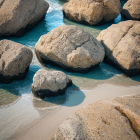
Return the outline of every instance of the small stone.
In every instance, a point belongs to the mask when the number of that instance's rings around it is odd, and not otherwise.
[[[41,70],[38,70],[34,76],[33,81],[32,88],[32,92],[35,96],[39,98],[52,97],[56,96],[60,94],[60,95],[65,94],[65,90],[72,85],[72,80],[64,73],[60,71],[48,71],[44,69],[39,69]]]

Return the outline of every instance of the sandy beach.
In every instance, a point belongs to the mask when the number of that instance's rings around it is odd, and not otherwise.
[[[127,96],[135,94],[140,94],[140,86],[127,87],[111,85],[103,85],[99,87],[92,90],[81,90],[73,91],[69,89],[67,92],[69,92],[69,96],[67,101],[63,104],[59,106],[48,109],[47,108],[43,110],[35,109],[35,103],[33,108],[26,108],[27,111],[28,109],[28,116],[27,113],[25,118],[23,114],[22,115],[22,122],[20,119],[21,124],[16,125],[16,128],[14,127],[15,121],[14,119],[13,122],[9,122],[10,126],[10,130],[9,128],[8,130],[9,126],[5,126],[3,130],[3,131],[0,132],[1,139],[19,140],[30,140],[32,139],[37,140],[41,139],[42,140],[50,140],[55,134],[60,124],[73,113],[78,109],[86,105],[100,100],[117,97],[120,96]],[[15,104],[14,109],[19,108],[18,104]],[[25,111],[25,106],[24,109]]]

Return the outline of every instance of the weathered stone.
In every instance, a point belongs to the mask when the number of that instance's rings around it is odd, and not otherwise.
[[[64,94],[67,87],[71,86],[72,84],[72,80],[64,73],[60,71],[48,71],[44,69],[39,69],[41,70],[38,70],[34,76],[33,81],[32,88],[32,92],[35,96],[40,98],[51,97],[56,96],[60,94]]]
[[[61,124],[56,135],[56,140],[120,140],[124,139],[129,140],[139,140],[140,136],[140,95],[131,95],[133,96],[118,97],[114,99],[110,99],[96,102],[92,104],[86,106],[78,110]]]
[[[122,16],[130,20],[140,20],[140,0],[128,0],[123,7],[123,9],[121,11]]]
[[[8,40],[1,40],[0,43],[0,82],[5,83],[9,83],[13,81],[14,80],[19,80],[25,78],[26,75],[28,71],[30,63],[31,63],[33,55],[31,50],[25,46],[21,45],[23,44],[16,43],[12,41]]]
[[[108,22],[113,20],[119,15],[120,11],[120,0],[70,0],[70,1],[64,4],[63,9],[64,16],[65,16],[71,20],[82,23],[92,25],[100,24],[101,23]]]
[[[128,21],[120,22],[119,24],[115,24],[111,26],[105,30],[101,31],[101,32],[97,38],[102,44],[104,46],[105,50],[105,61],[113,65],[121,70],[128,75],[131,76],[140,74],[140,22],[138,21],[130,21],[132,20]]]
[[[100,42],[98,41],[91,35],[87,32],[78,27],[74,26],[72,26],[62,25],[54,29],[47,34],[42,36],[41,37],[35,46],[36,53],[39,59],[45,60],[48,64],[48,62],[53,62],[58,65],[61,66],[66,69],[81,72],[86,72],[90,69],[102,62],[105,54],[104,49]]]
[[[27,31],[33,27],[40,22],[44,18],[49,7],[49,4],[44,0],[0,0],[0,37],[5,36],[21,36]]]

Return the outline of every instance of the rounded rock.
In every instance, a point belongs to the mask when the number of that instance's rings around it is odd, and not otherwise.
[[[92,104],[90,104],[78,110],[61,124],[55,136],[55,140],[124,140],[122,139],[131,140],[139,140],[140,138],[140,108],[139,110],[140,95],[133,95],[131,96],[119,97],[112,99],[104,100],[96,102]]]
[[[72,85],[72,80],[64,73],[60,71],[48,71],[44,69],[39,69],[41,70],[38,70],[34,76],[33,81],[32,88],[32,92],[35,96],[39,98],[52,97],[56,96],[60,94],[65,94],[65,90]]]
[[[64,16],[65,16],[71,20],[82,23],[90,25],[94,25],[99,24],[106,22],[112,21],[113,20],[119,15],[121,7],[120,6],[120,0],[70,0],[70,1],[64,4],[63,9]]]
[[[130,76],[139,75],[140,73],[140,21],[136,21],[128,20],[129,21],[120,22],[119,24],[115,24],[109,27],[105,30],[101,31],[101,32],[97,38],[102,44],[104,46],[105,50],[105,59],[104,59],[106,62],[111,64],[118,68],[128,75]]]
[[[21,36],[27,31],[32,28],[37,24],[43,19],[44,19],[47,11],[49,7],[49,4],[44,0],[7,0],[1,0],[0,3],[0,37],[9,36]]]
[[[89,70],[97,65],[103,61],[105,54],[104,49],[100,42],[95,39],[92,35],[78,27],[72,25],[70,26],[66,25],[62,25],[54,29],[47,34],[40,37],[39,41],[36,43],[35,48],[36,53],[38,58],[44,61],[44,59],[46,63],[52,62],[68,70],[70,70],[80,72],[88,72]]]
[[[23,45],[9,40],[1,40],[0,43],[0,82],[5,83],[9,83],[13,81],[14,80],[19,80],[25,78],[26,75],[28,71],[30,63],[31,63],[33,55],[32,51],[30,49]]]
[[[122,16],[130,20],[139,20],[140,22],[140,1],[138,0],[128,0],[123,7],[121,11]]]

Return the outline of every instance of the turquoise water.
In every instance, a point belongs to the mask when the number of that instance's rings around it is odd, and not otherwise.
[[[73,84],[72,88],[75,89],[92,89],[99,86],[99,85],[106,84],[111,84],[123,86],[127,87],[140,85],[140,74],[139,76],[131,77],[131,78],[126,76],[120,71],[113,67],[103,62],[98,66],[94,69],[87,73],[82,74],[80,73],[68,72],[61,68],[52,65],[40,64],[34,54],[34,57],[30,67],[29,72],[24,80],[16,81],[11,82],[13,83],[7,84],[0,84],[0,107],[8,107],[6,106],[11,105],[14,103],[18,102],[19,99],[24,96],[25,98],[33,95],[31,93],[31,88],[32,80],[34,75],[40,68],[44,68],[48,70],[60,70],[64,72],[73,80]],[[50,0],[52,1],[48,1],[50,5],[49,11],[48,12],[44,20],[39,23],[36,27],[29,31],[23,36],[19,38],[14,37],[6,38],[22,44],[23,44],[32,49],[33,53],[34,53],[34,48],[36,43],[40,37],[41,35],[46,34],[53,29],[60,25],[74,25],[78,26],[92,34],[96,38],[102,30],[105,29],[111,25],[114,24],[118,23],[123,20],[120,14],[113,22],[98,26],[89,26],[76,23],[71,21],[66,18],[63,18],[62,7],[64,3],[63,1],[59,0]],[[55,104],[61,104],[67,100],[67,95],[63,96],[62,96],[45,100],[45,104],[48,108],[48,106],[52,106]],[[36,101],[41,103],[41,101],[36,100],[38,99],[33,98],[34,102]],[[123,5],[125,1],[122,1],[122,5]]]

